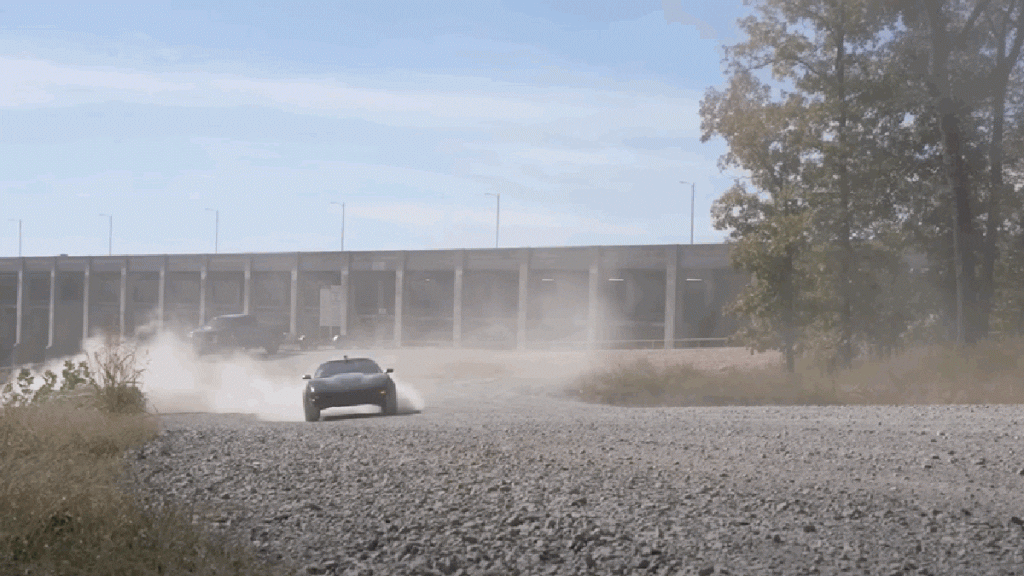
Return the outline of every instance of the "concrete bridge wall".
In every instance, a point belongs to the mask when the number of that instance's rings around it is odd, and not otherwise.
[[[81,257],[0,258],[0,365],[35,362],[76,352],[85,338],[107,330],[132,335],[144,326],[186,332],[218,314],[253,313],[263,322],[281,326],[291,334],[325,338],[338,334],[354,346],[413,346],[418,345],[521,348],[677,347],[698,345],[729,336],[737,326],[722,310],[744,287],[747,276],[730,268],[726,244],[411,251],[144,255]],[[330,311],[320,309],[325,292],[334,293]]]

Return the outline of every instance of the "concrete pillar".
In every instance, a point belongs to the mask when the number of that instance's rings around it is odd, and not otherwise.
[[[126,258],[122,263],[120,271],[119,296],[119,333],[122,338],[127,336],[126,331],[127,296],[128,288],[127,284],[128,272],[128,262]]]
[[[677,281],[680,292],[677,309],[677,318],[683,318],[683,334],[677,334],[677,338],[687,340],[694,336],[694,331],[689,322],[685,321],[687,301],[686,292],[690,283],[686,280],[698,275],[691,269],[682,269],[679,273],[679,277]],[[692,342],[685,342],[682,346],[687,347],[693,346]]]
[[[526,348],[527,340],[527,328],[528,298],[530,251],[528,249],[521,251],[519,261],[517,323],[516,341],[517,349],[522,350]]]
[[[246,259],[244,271],[243,292],[243,314],[251,314],[252,275],[253,261],[251,257]]]
[[[163,331],[166,318],[166,287],[167,279],[168,257],[164,256],[159,269],[158,288],[157,319],[156,317],[158,330]]]
[[[405,264],[406,258],[404,252],[401,256],[396,269],[395,278],[395,307],[394,330],[394,343],[395,347],[402,347],[402,328],[403,330],[402,320],[404,304],[404,280]]]
[[[666,276],[665,299],[664,338],[664,349],[674,349],[676,318],[676,305],[678,297],[678,245],[666,246]]]
[[[348,319],[349,305],[350,307],[349,298],[350,292],[349,288],[351,261],[351,255],[348,253],[343,253],[340,273],[340,277],[339,330],[339,336],[347,336]]]
[[[204,257],[201,264],[200,275],[199,298],[199,324],[204,325],[207,320],[207,280],[209,265],[209,259]]]
[[[460,349],[462,345],[463,309],[463,293],[465,258],[465,251],[460,249],[455,258],[453,308],[453,346]]]
[[[23,332],[25,299],[25,278],[26,274],[25,267],[25,262],[23,258],[19,258],[19,266],[17,274],[15,326],[15,343],[14,341],[15,352],[23,343]],[[16,361],[21,362],[16,353],[15,357]]]
[[[600,249],[594,248],[589,273],[588,315],[587,330],[587,346],[592,349],[596,348],[600,329],[599,325],[601,320],[599,302],[601,280],[600,259]]]
[[[90,335],[90,300],[91,274],[92,262],[91,258],[87,258],[83,275],[83,330],[82,339],[83,345]]]
[[[56,293],[57,287],[58,260],[54,257],[50,272],[49,314],[48,321],[48,336],[46,349],[48,353],[53,349],[55,341],[56,311],[57,305]]]
[[[296,255],[291,272],[290,295],[289,331],[292,336],[297,336],[298,320],[298,300],[299,278],[299,252]]]

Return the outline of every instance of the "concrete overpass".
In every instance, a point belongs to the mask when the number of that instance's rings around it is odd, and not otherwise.
[[[721,311],[745,285],[747,276],[730,267],[727,244],[709,244],[405,251],[196,254],[0,258],[0,365],[38,361],[79,351],[83,339],[107,329],[130,335],[144,325],[185,332],[217,314],[255,313],[262,322],[283,325],[289,333],[326,337],[339,334],[354,346],[419,346],[538,348],[680,347],[730,335],[737,325]]]

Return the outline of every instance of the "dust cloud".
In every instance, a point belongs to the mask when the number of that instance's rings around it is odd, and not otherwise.
[[[436,409],[451,411],[497,409],[520,400],[562,397],[579,375],[645,356],[656,363],[684,362],[711,372],[765,361],[738,349],[624,350],[591,351],[583,350],[501,350],[440,348],[283,350],[271,356],[260,350],[241,350],[197,356],[184,338],[172,332],[159,332],[139,345],[140,364],[145,368],[142,386],[155,412],[161,413],[195,412],[249,414],[270,421],[303,421],[301,397],[305,382],[301,375],[312,373],[320,363],[345,356],[373,358],[383,368],[393,368],[398,395],[398,413],[413,413]],[[371,414],[379,412],[379,407],[371,405],[323,410],[323,417],[351,414]],[[103,342],[92,338],[85,346],[86,352],[95,352]],[[53,361],[45,367],[59,373],[62,361]]]
[[[143,368],[142,387],[154,411],[158,413],[198,412],[248,414],[270,421],[303,421],[302,393],[305,382],[301,376],[314,372],[319,363],[344,356],[367,356],[375,359],[385,368],[390,367],[371,351],[354,351],[324,350],[303,352],[286,350],[268,356],[261,350],[236,350],[197,356],[184,338],[171,331],[157,333],[138,345],[139,364]],[[399,413],[413,413],[424,410],[425,401],[417,388],[398,374],[393,374],[398,396]],[[336,408],[323,411],[324,416],[347,414],[370,414],[379,412],[379,407],[367,405],[347,408]],[[102,338],[93,338],[85,342],[83,354],[71,359],[76,362],[85,359],[85,354],[93,354],[104,345]],[[40,372],[48,369],[60,374],[64,358],[41,367]]]

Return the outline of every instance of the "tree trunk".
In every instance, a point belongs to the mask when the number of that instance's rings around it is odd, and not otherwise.
[[[953,196],[954,209],[953,244],[956,287],[956,344],[961,345],[973,343],[976,339],[976,308],[974,242],[974,238],[971,214],[967,164],[963,154],[963,137],[957,111],[954,104],[950,98],[943,98],[940,103],[940,122],[943,139],[947,177]]]
[[[981,277],[979,284],[979,330],[982,335],[988,335],[995,288],[994,270],[998,254],[999,227],[1001,222],[1001,203],[1006,190],[1003,177],[1004,159],[1003,143],[1006,108],[1006,95],[1012,73],[1024,47],[1024,3],[1018,1],[1005,12],[1001,28],[996,31],[997,51],[996,67],[992,75],[993,123],[989,153],[990,169],[990,189],[984,243],[982,247]],[[1008,52],[1006,41],[1012,31],[1013,37]],[[1015,19],[1010,17],[1015,10],[1017,14]]]
[[[853,357],[853,334],[851,280],[851,270],[853,259],[853,252],[851,242],[851,227],[850,185],[847,161],[848,152],[847,133],[847,125],[848,115],[846,99],[845,66],[846,52],[844,31],[841,23],[836,40],[836,59],[835,63],[837,92],[839,111],[837,140],[839,152],[838,159],[839,211],[838,242],[840,263],[838,281],[840,338],[837,362],[839,368],[850,368]]]
[[[994,276],[995,262],[998,256],[998,232],[1000,221],[1000,201],[1004,190],[1003,173],[1003,149],[1002,145],[1004,129],[1005,103],[1005,84],[1001,90],[997,87],[993,104],[993,128],[990,146],[990,190],[988,203],[985,236],[981,254],[982,258],[979,283],[978,332],[979,336],[987,336],[990,329],[990,317],[993,304],[994,290]]]
[[[953,201],[953,266],[955,275],[956,343],[962,345],[974,342],[976,333],[974,249],[970,203],[970,193],[967,164],[964,155],[963,136],[959,118],[960,111],[952,96],[949,63],[954,41],[948,28],[948,22],[941,3],[924,1],[923,6],[927,14],[931,30],[932,68],[930,82],[934,97],[942,135],[945,170]],[[976,14],[984,7],[980,2],[975,7]]]
[[[782,299],[783,349],[786,366],[786,370],[790,373],[795,372],[795,343],[796,339],[795,314],[795,292],[794,279],[795,249],[788,245],[783,266]]]

